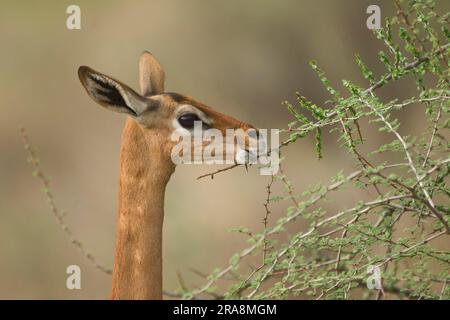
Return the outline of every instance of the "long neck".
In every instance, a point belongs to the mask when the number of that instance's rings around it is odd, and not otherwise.
[[[119,202],[117,222],[115,257],[113,274],[112,299],[162,299],[162,233],[164,213],[164,194],[167,183],[175,167],[162,158],[161,145],[162,141],[157,132],[144,131],[134,120],[128,119],[123,133],[120,162],[121,167],[120,176]]]

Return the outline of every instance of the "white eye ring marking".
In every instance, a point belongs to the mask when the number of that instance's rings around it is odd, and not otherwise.
[[[198,116],[199,119],[204,123],[210,126],[213,122],[214,121],[203,112],[192,105],[191,105],[186,104],[178,106],[174,113],[174,117],[172,121],[172,124],[174,128],[175,129],[186,134],[189,134],[192,130],[184,128],[178,121],[178,119],[181,115],[185,114],[192,113]]]

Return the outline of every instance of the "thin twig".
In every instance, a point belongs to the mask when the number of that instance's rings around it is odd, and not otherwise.
[[[436,117],[433,121],[434,125],[427,151],[425,158],[423,162],[422,167],[425,167],[429,158],[431,151],[432,151],[434,139],[436,134],[438,130],[438,123],[440,119],[441,115],[441,111],[443,102],[442,102],[439,108],[438,113]]]
[[[82,242],[75,238],[72,231],[66,224],[64,220],[64,215],[61,210],[57,207],[53,193],[50,184],[50,180],[44,173],[41,168],[39,160],[37,155],[33,148],[30,146],[28,136],[26,129],[23,127],[19,129],[24,147],[27,153],[31,164],[33,168],[35,177],[40,181],[42,186],[52,213],[56,219],[58,224],[67,236],[69,240],[81,253],[84,256],[99,270],[109,275],[112,275],[112,270],[99,263],[93,255],[86,250]]]
[[[199,180],[206,177],[211,177],[211,179],[214,179],[214,176],[217,174],[233,169],[241,165],[242,164],[234,164],[227,167],[220,169],[217,170],[213,172],[201,175],[202,176],[197,177],[197,180]]]

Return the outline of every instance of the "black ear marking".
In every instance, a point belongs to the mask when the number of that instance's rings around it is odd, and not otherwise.
[[[105,77],[92,72],[87,68],[81,71],[87,81],[92,83],[88,92],[96,99],[98,103],[115,108],[124,110],[122,112],[128,113],[134,116],[138,116],[137,115],[136,111],[131,108],[124,97],[124,89],[120,89],[120,84],[115,82],[111,79]]]
[[[90,74],[89,79],[93,81],[98,87],[95,92],[95,95],[98,97],[99,101],[109,105],[116,106],[124,107],[130,110],[134,114],[136,113],[129,107],[117,88],[105,81],[105,82],[96,77]]]
[[[125,113],[137,118],[144,112],[157,109],[159,106],[157,99],[146,98],[141,96],[132,89],[123,83],[113,78],[92,69],[86,66],[80,66],[78,70],[78,75],[81,83],[90,97],[96,102],[102,106],[112,111],[120,113]]]

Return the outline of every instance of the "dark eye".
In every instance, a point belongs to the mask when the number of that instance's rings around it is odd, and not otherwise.
[[[179,124],[185,128],[193,128],[194,126],[194,122],[197,121],[201,121],[199,117],[196,114],[192,113],[186,113],[188,114],[181,115],[178,119]]]

